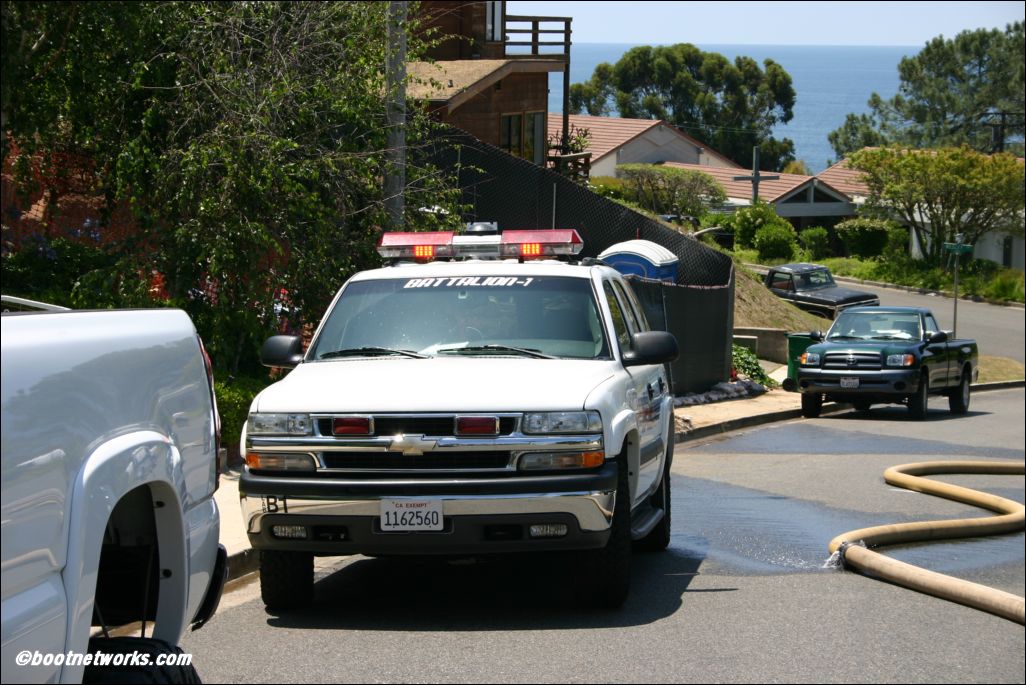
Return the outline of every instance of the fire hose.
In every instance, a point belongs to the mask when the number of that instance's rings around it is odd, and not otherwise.
[[[829,550],[846,567],[852,567],[870,576],[985,611],[1025,625],[1024,598],[1010,593],[924,569],[878,554],[867,547],[1017,532],[1023,530],[1026,517],[1026,507],[1015,501],[964,487],[929,479],[922,476],[942,474],[1026,475],[1026,462],[962,461],[936,461],[905,464],[889,468],[883,473],[886,483],[914,491],[937,496],[996,512],[998,516],[882,525],[850,531],[837,536],[829,542]]]

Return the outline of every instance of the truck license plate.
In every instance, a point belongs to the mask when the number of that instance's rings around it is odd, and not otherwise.
[[[847,377],[842,377],[840,380],[840,387],[844,389],[853,389],[859,387],[859,378]]]
[[[424,499],[387,499],[380,502],[380,520],[381,530],[385,532],[412,532],[443,531],[442,500]]]

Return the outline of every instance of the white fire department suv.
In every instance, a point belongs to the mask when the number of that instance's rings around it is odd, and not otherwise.
[[[275,336],[263,345],[262,363],[294,370],[255,397],[242,441],[247,466],[240,483],[244,519],[252,546],[261,551],[261,586],[264,603],[277,609],[299,606],[313,598],[313,555],[382,554],[472,555],[532,551],[576,551],[582,600],[597,606],[620,606],[629,592],[631,548],[663,550],[670,536],[670,465],[673,447],[672,399],[664,364],[677,356],[677,343],[670,333],[650,330],[634,293],[618,272],[598,262],[563,263],[553,257],[578,255],[583,244],[575,230],[513,231],[484,236],[437,233],[384,234],[378,251],[395,265],[355,275],[339,291],[304,355],[299,337]]]

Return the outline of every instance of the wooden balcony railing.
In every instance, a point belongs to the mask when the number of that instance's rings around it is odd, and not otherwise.
[[[504,22],[506,57],[513,57],[529,55],[534,56],[552,57],[563,56],[568,60],[570,55],[572,18],[564,17],[550,17],[507,15]],[[518,51],[509,52],[510,47],[519,48],[527,47],[531,50],[526,53]],[[557,52],[554,48],[561,48]]]

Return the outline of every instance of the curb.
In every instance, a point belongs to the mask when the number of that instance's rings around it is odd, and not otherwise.
[[[712,424],[689,431],[678,432],[674,434],[675,441],[685,442],[723,434],[736,430],[802,417],[800,408],[757,415]],[[249,548],[228,556],[228,576],[226,581],[232,581],[258,571],[259,567],[259,555],[256,549]],[[973,392],[1022,388],[1026,387],[1026,380],[1017,380],[971,385]],[[832,414],[852,409],[848,404],[824,403],[821,414]]]

